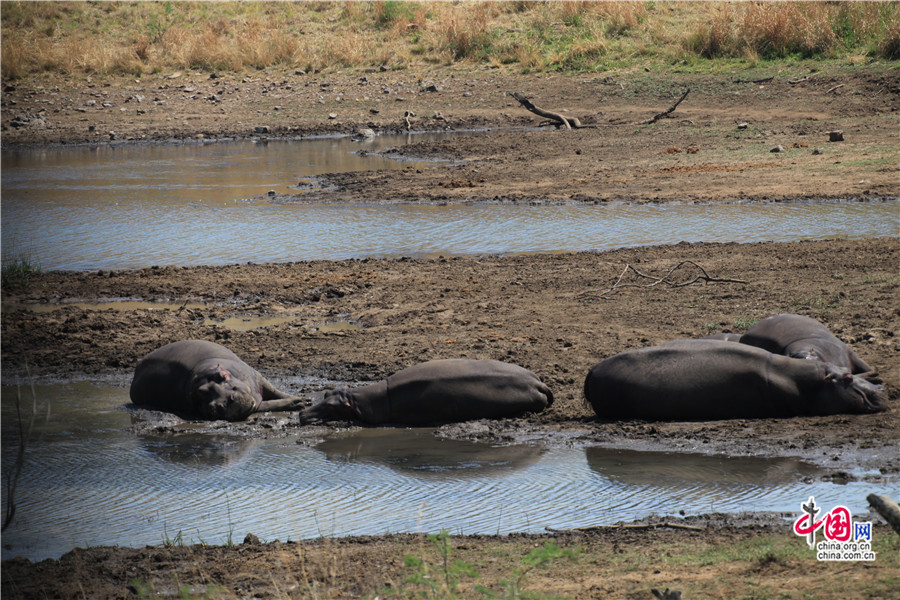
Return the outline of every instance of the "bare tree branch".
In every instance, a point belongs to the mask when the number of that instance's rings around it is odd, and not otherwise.
[[[688,88],[680,98],[667,110],[656,115],[648,120],[638,123],[642,125],[647,124],[652,124],[656,122],[662,118],[666,117],[676,110],[678,106],[687,96],[691,90]]]
[[[703,267],[692,261],[681,261],[661,277],[654,276],[643,273],[630,264],[626,264],[622,272],[611,286],[597,290],[590,290],[577,294],[576,298],[588,298],[605,299],[623,288],[634,288],[649,289],[664,283],[673,288],[684,287],[700,281],[707,283],[748,283],[744,280],[712,277]],[[672,276],[677,270],[686,265],[692,266],[698,271],[693,278],[680,281],[672,281]],[[623,283],[624,278],[630,271],[648,282],[644,283]]]
[[[559,113],[548,111],[540,108],[533,104],[529,99],[519,92],[511,92],[510,95],[523,105],[524,108],[537,115],[555,121],[569,130],[573,128],[578,128],[583,127],[577,118],[568,118]]]
[[[19,441],[15,463],[7,478],[7,504],[3,522],[0,531],[5,531],[11,523],[15,515],[16,507],[14,495],[17,484],[24,462],[25,450],[35,422],[37,411],[37,400],[34,388],[32,383],[31,387],[32,399],[32,407],[27,426],[23,425],[21,409],[22,400],[21,395],[21,388],[17,386],[16,407],[19,435]]]

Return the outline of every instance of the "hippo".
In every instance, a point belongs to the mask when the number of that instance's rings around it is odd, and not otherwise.
[[[733,342],[739,342],[742,334],[727,332],[722,332],[705,336],[699,339],[708,340],[715,340]]]
[[[598,417],[608,419],[685,420],[785,417],[847,413],[872,413],[886,410],[887,395],[882,387],[850,373],[848,369],[820,361],[805,360],[776,354],[745,344],[714,340],[675,340],[662,345],[627,351],[605,359],[590,370],[584,384],[585,400],[590,403]]]
[[[553,396],[549,388],[533,373],[519,366],[494,360],[444,359],[424,362],[402,370],[379,382],[362,387],[337,389],[326,392],[323,399],[303,411],[301,418],[305,421],[354,420],[369,424],[394,424],[410,426],[464,421],[485,418],[503,418],[517,416],[527,412],[539,412],[552,404]]]
[[[202,340],[188,340],[171,343],[153,351],[138,362],[130,389],[130,400],[137,405],[144,405],[189,417],[211,420],[240,421],[255,412],[293,410],[306,405],[305,400],[279,391],[257,371],[245,363],[230,350],[218,344]]]
[[[764,318],[748,329],[740,338],[741,343],[762,348],[771,352],[788,356],[822,361],[846,368],[853,374],[867,373],[874,370],[856,355],[854,351],[836,337],[820,322],[810,317],[794,314],[779,314]]]

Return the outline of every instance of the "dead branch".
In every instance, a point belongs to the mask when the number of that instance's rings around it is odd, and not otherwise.
[[[874,508],[900,536],[900,506],[888,496],[873,493],[867,496],[867,500],[872,508]]]
[[[842,87],[844,87],[845,84],[840,84],[831,88],[825,92],[827,94],[832,92]]]
[[[774,80],[775,76],[771,76],[764,78],[751,80],[743,79],[739,79],[735,80],[735,83],[751,83],[756,84],[768,82]]]
[[[687,96],[691,90],[688,88],[680,98],[667,110],[656,115],[650,119],[639,123],[640,125],[648,124],[652,124],[656,122],[662,118],[669,116],[677,107]]]
[[[565,533],[580,532],[578,533],[618,529],[635,529],[640,530],[662,528],[669,528],[694,531],[703,531],[702,527],[695,526],[667,521],[667,522],[644,524],[626,524],[604,525],[578,527],[569,529],[557,529],[545,526],[545,530],[552,533]]]
[[[548,111],[533,104],[529,99],[519,92],[506,92],[511,96],[517,100],[522,106],[534,114],[548,119],[558,127],[563,126],[567,129],[598,128],[602,126],[597,124],[582,125],[579,119],[575,117],[566,117],[559,113]],[[681,102],[688,96],[690,89],[689,87],[680,98],[668,109],[644,121],[633,123],[630,125],[641,125],[652,124],[663,118],[670,116],[676,109]]]
[[[559,113],[552,112],[538,107],[522,94],[518,92],[511,92],[510,95],[514,98],[528,110],[537,115],[554,121],[568,129],[583,127],[577,118],[568,118]]]
[[[707,283],[748,283],[743,280],[711,277],[702,266],[692,261],[682,261],[661,277],[644,274],[628,263],[619,276],[611,286],[597,290],[591,290],[579,293],[575,298],[588,298],[605,299],[622,288],[636,288],[649,289],[664,283],[673,288],[684,287],[700,281]],[[679,282],[671,280],[672,275],[680,268],[686,265],[694,266],[699,272],[691,279]],[[622,280],[630,270],[639,277],[651,281],[647,283],[623,283]]]
[[[31,389],[32,399],[32,407],[27,426],[23,423],[21,407],[22,402],[21,393],[21,388],[17,385],[16,402],[16,407],[19,441],[15,460],[12,470],[7,476],[7,503],[6,510],[0,531],[5,531],[13,520],[16,511],[15,492],[24,462],[26,447],[32,432],[35,423],[37,412],[37,397],[32,383]]]

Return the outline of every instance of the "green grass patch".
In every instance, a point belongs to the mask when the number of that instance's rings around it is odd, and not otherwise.
[[[35,277],[42,273],[41,268],[31,260],[27,258],[16,258],[4,263],[2,267],[2,276],[0,276],[0,285],[4,291],[10,291],[24,287]]]

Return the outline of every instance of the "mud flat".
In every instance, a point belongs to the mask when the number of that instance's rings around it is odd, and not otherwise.
[[[900,389],[898,237],[782,243],[692,243],[592,252],[459,258],[327,261],[44,273],[20,288],[2,290],[4,303],[89,302],[112,298],[189,302],[182,310],[107,310],[71,304],[50,312],[2,310],[3,380],[101,378],[127,381],[138,358],[166,342],[189,338],[216,339],[274,380],[305,376],[348,382],[374,380],[418,361],[444,357],[492,358],[515,362],[536,372],[555,390],[557,401],[548,412],[524,419],[444,428],[444,436],[501,442],[572,436],[585,443],[660,450],[800,457],[831,469],[831,477],[884,482],[900,479],[897,406]],[[537,125],[498,90],[519,88],[564,101],[571,112],[605,126],[594,130],[505,132],[448,145],[421,145],[418,154],[465,161],[457,165],[397,173],[360,173],[334,178],[333,198],[348,202],[386,197],[443,202],[606,202],[785,201],[828,198],[855,201],[898,196],[896,133],[898,94],[875,92],[898,89],[898,75],[860,71],[792,86],[780,81],[764,86],[684,77],[662,91],[639,93],[587,77],[495,75],[487,71],[453,79],[438,93],[408,94],[420,114],[442,113],[443,120],[420,121],[423,127]],[[890,395],[889,411],[874,415],[693,423],[598,423],[580,399],[586,369],[608,354],[677,338],[744,329],[755,320],[779,312],[795,312],[818,318],[876,368]],[[456,557],[474,564],[496,591],[527,553],[551,538],[564,547],[582,547],[582,559],[528,575],[532,589],[579,597],[650,597],[649,588],[688,589],[694,596],[732,597],[735,591],[842,596],[847,589],[878,598],[896,596],[897,538],[881,525],[873,533],[881,551],[875,563],[820,564],[782,516],[719,515],[679,523],[701,528],[643,527],[539,536],[455,537],[450,542]],[[437,559],[422,535],[197,547],[95,548],[48,562],[4,561],[3,597],[165,594],[187,585],[190,593],[240,597],[338,597],[374,595],[386,587],[404,589],[406,553]],[[203,107],[173,93],[165,113],[198,116],[169,122],[152,110],[136,119],[119,111],[69,112],[63,105],[44,128],[5,130],[3,144],[107,143],[95,133],[115,129],[119,140],[254,136],[247,124],[264,117],[274,135],[351,129],[364,124],[397,129],[401,114],[371,117],[364,101],[330,124],[323,115],[339,106],[330,96],[321,106],[298,87],[291,110],[270,111],[260,82],[238,82],[260,98],[251,116],[243,106]],[[738,279],[744,283],[697,283],[677,288],[625,288],[604,299],[597,292],[613,283],[628,263],[660,276],[682,261],[694,261],[717,278]],[[40,82],[19,84],[3,98],[16,100],[16,110],[36,110],[50,89]],[[241,331],[221,325],[229,317],[301,315],[306,319]],[[676,87],[695,89],[672,118],[648,127],[628,125],[668,107]],[[58,82],[75,103],[94,92],[85,81]],[[309,325],[337,320],[359,324],[359,329],[329,331]],[[134,82],[110,82],[111,92],[134,93]],[[844,129],[845,143],[828,143],[827,131]],[[284,435],[298,427],[288,419],[270,435]],[[737,546],[744,554],[735,559],[722,554]],[[396,85],[411,76],[385,73]],[[335,89],[358,80],[333,78]],[[268,428],[247,424],[248,435]]]

